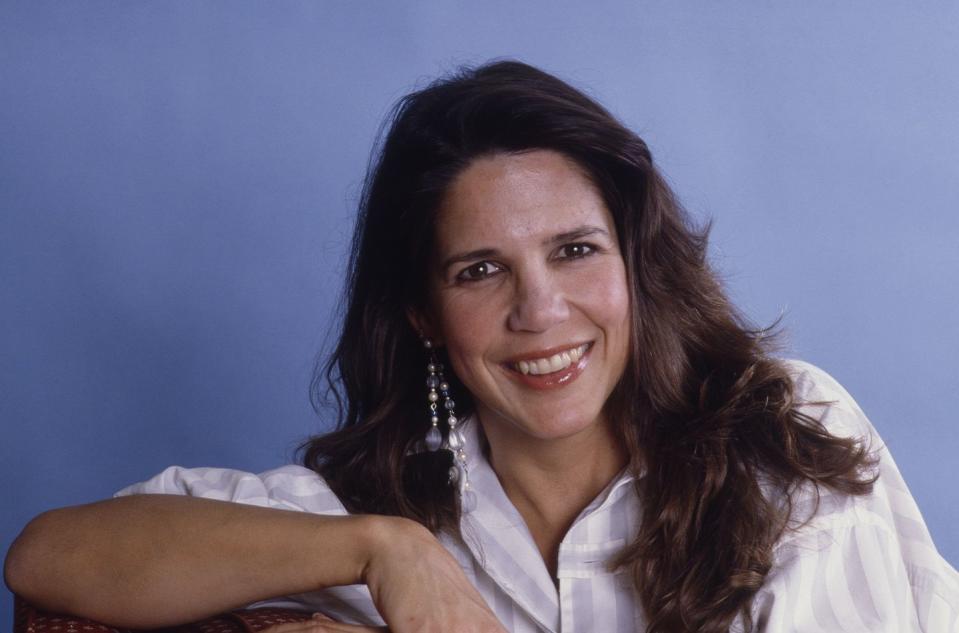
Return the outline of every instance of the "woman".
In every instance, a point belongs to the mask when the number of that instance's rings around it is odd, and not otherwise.
[[[55,511],[34,519],[11,550],[6,567],[11,588],[42,604],[128,625],[159,626],[278,596],[333,617],[310,624],[311,630],[369,630],[385,622],[392,631],[807,631],[945,631],[959,628],[959,578],[938,555],[898,472],[865,416],[841,387],[814,366],[771,358],[766,332],[750,330],[728,301],[706,262],[706,236],[691,225],[655,168],[646,145],[588,97],[548,74],[513,61],[465,71],[402,99],[365,190],[356,229],[343,334],[324,374],[333,392],[345,400],[340,428],[305,445],[304,463],[257,475],[226,470],[173,468],[107,502]]]

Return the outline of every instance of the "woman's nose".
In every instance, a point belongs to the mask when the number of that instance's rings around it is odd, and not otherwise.
[[[547,271],[542,273],[528,276],[520,279],[515,289],[514,299],[508,319],[508,328],[514,331],[542,332],[557,324],[564,322],[569,316],[569,309],[564,292]]]

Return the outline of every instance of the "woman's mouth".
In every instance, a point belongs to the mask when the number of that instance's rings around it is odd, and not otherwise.
[[[564,386],[576,379],[586,366],[593,342],[589,342],[552,353],[545,353],[539,357],[526,357],[522,359],[505,363],[510,370],[509,374],[523,384],[536,389],[548,389]]]
[[[563,370],[579,360],[587,350],[590,344],[583,344],[577,347],[539,359],[523,360],[514,363],[514,367],[523,374],[543,375]]]

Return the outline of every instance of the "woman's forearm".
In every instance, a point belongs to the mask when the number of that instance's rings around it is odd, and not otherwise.
[[[333,517],[171,495],[137,495],[51,511],[36,517],[13,543],[5,563],[5,578],[10,589],[41,607],[129,627],[152,628],[193,620],[266,598],[304,592],[330,586],[362,582],[375,534],[384,533],[376,521],[386,518],[365,516]]]

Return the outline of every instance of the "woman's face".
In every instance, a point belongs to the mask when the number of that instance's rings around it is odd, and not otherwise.
[[[455,373],[471,393],[487,434],[515,440],[565,438],[595,427],[602,421],[603,406],[624,370],[628,356],[630,312],[626,274],[612,218],[597,189],[575,163],[558,152],[539,150],[516,154],[500,154],[475,160],[453,182],[437,218],[437,247],[431,289],[432,312],[422,324],[424,330],[445,346]]]

